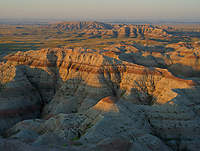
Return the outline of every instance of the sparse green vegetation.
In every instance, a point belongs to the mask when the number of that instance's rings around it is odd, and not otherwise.
[[[83,143],[79,142],[77,142],[72,145],[75,146],[83,145]]]
[[[176,43],[180,41],[190,43],[196,41],[200,41],[199,37],[156,37],[138,37],[132,38],[128,37],[104,36],[84,36],[81,30],[77,30],[67,31],[67,33],[65,29],[54,29],[52,28],[46,29],[46,27],[40,27],[37,25],[5,25],[1,24],[0,27],[0,49],[1,53],[7,54],[18,51],[37,50],[44,48],[61,48],[66,46],[70,48],[81,47],[85,47],[95,49],[102,49],[107,47],[112,44],[118,44],[122,43],[131,44],[133,43],[142,45],[145,44],[166,45],[170,43]],[[188,28],[187,30],[193,30]]]
[[[66,147],[68,145],[64,144],[63,143],[63,147]]]

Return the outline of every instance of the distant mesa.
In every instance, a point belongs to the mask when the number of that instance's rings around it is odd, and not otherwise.
[[[75,30],[80,30],[83,32],[78,35],[85,36],[91,35],[96,36],[101,36],[122,37],[129,37],[148,36],[168,36],[168,32],[164,29],[160,28],[156,26],[148,25],[138,25],[130,24],[132,25],[120,24],[111,24],[93,21],[91,22],[81,21],[83,22],[61,22],[54,24],[45,26],[46,28],[53,29],[63,29],[72,31]]]
[[[83,29],[81,30],[86,29],[104,29],[104,30],[108,29],[112,29],[114,27],[110,24],[102,23],[103,22],[90,21],[92,22],[87,21],[83,21],[81,22],[60,22],[52,25],[48,25],[45,27],[49,28],[53,28],[64,29],[70,30]]]
[[[142,25],[134,24],[126,24],[122,23],[118,24],[111,23],[113,24],[94,21],[70,21],[72,22],[66,21],[68,22],[60,22],[53,24],[40,26],[40,27],[53,30],[54,29],[58,29],[63,30],[67,32],[70,32],[73,36],[77,37],[94,38],[96,37],[101,38],[114,38],[118,37],[119,38],[128,37],[132,38],[141,37],[169,37],[167,38],[178,37],[188,38],[191,37],[198,37],[200,36],[200,32],[196,31],[188,30],[187,31],[170,27],[164,26],[158,26],[146,24]]]

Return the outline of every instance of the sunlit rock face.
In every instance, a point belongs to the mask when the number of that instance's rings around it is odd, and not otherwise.
[[[44,138],[56,135],[56,138],[61,139],[73,140],[77,139],[84,144],[88,143],[91,144],[106,140],[113,142],[123,140],[131,143],[136,148],[143,150],[169,150],[176,148],[182,149],[187,148],[198,147],[199,139],[199,100],[200,96],[198,54],[199,48],[196,43],[187,47],[179,43],[179,44],[164,46],[136,45],[128,45],[122,44],[109,47],[102,50],[95,50],[83,48],[76,48],[72,49],[66,48],[43,49],[36,51],[18,52],[5,57],[5,61],[1,63],[0,67],[1,71],[0,116],[0,121],[2,124],[0,130],[7,137],[21,137],[22,134],[31,138],[32,142],[36,142]],[[53,134],[46,135],[50,130]],[[41,119],[33,120],[40,117]]]
[[[117,37],[121,38],[126,37],[141,37],[146,36],[161,37],[165,36],[164,37],[169,35],[167,31],[165,29],[150,25],[137,25],[131,24],[133,25],[117,24],[110,24],[99,22],[94,21],[90,22],[84,22],[60,22],[55,24],[44,26],[48,29],[64,29],[68,31],[72,31],[76,30],[80,32],[75,36],[80,37]]]

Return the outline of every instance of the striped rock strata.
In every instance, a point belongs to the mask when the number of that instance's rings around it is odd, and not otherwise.
[[[51,29],[64,29],[70,31],[74,31],[74,30],[78,31],[75,35],[79,37],[124,37],[130,37],[153,36],[168,36],[168,32],[165,29],[150,25],[136,25],[132,24],[128,25],[122,24],[108,24],[100,22],[60,22],[55,24],[44,26],[50,30]]]
[[[38,120],[33,121],[27,120],[19,123],[7,131],[8,136],[16,135],[25,129],[26,130],[34,131],[42,136],[50,131],[64,139],[71,140],[78,140],[84,144],[92,144],[98,142],[103,139],[109,138],[111,137],[130,141],[134,146],[135,149],[142,150],[171,150],[165,144],[169,145],[173,150],[182,149],[191,149],[200,147],[199,144],[199,137],[200,121],[198,116],[187,103],[187,101],[183,102],[182,99],[178,97],[163,105],[157,106],[153,106],[135,105],[122,99],[115,97],[106,97],[98,102],[95,106],[81,113],[61,114],[56,115],[47,120]]]
[[[101,141],[102,139],[111,138],[109,137],[127,140],[133,144],[135,149],[142,150],[171,150],[161,140],[154,135],[149,124],[145,118],[145,114],[141,112],[142,108],[139,106],[134,105],[122,99],[115,97],[106,97],[100,101],[93,107],[84,112],[80,113],[66,114],[59,114],[42,123],[37,127],[33,128],[35,132],[41,135],[46,134],[49,130],[64,139],[69,139],[73,140],[77,139],[84,144],[92,144]],[[32,129],[29,125],[25,125],[26,121],[19,123],[8,131],[8,135],[14,133],[18,133],[22,130],[21,126],[25,129]]]
[[[7,75],[15,76],[6,84],[4,84],[4,86],[3,90],[0,94],[0,124],[1,122],[0,133],[1,133],[6,130],[6,129],[23,120],[29,118],[36,118],[40,116],[40,112],[42,108],[42,100],[37,90],[31,84],[21,71],[21,70],[16,67],[12,67],[14,68],[10,70],[14,73],[11,74],[9,69],[4,72],[3,74],[9,74]],[[9,78],[6,75],[5,76],[5,78]]]
[[[95,50],[80,48],[70,49],[66,48],[60,49],[44,49],[37,51],[19,52],[5,57],[6,61],[1,63],[1,92],[0,97],[1,109],[0,113],[3,125],[1,132],[11,127],[18,122],[24,119],[33,118],[42,115],[43,120],[39,125],[31,123],[36,126],[34,129],[24,128],[42,135],[49,131],[53,131],[57,135],[66,139],[74,139],[78,138],[84,143],[94,143],[108,137],[115,137],[128,140],[133,144],[135,143],[143,148],[155,150],[170,150],[163,142],[174,145],[175,144],[164,140],[172,139],[176,141],[175,147],[180,147],[189,146],[185,143],[191,140],[194,144],[200,139],[197,137],[192,138],[195,133],[181,138],[184,145],[181,145],[176,137],[180,134],[184,135],[183,131],[187,130],[187,127],[182,128],[181,125],[188,125],[189,131],[193,131],[191,124],[195,122],[198,126],[199,104],[199,85],[198,78],[194,79],[186,79],[175,76],[166,69],[170,65],[180,61],[180,58],[187,57],[191,53],[185,53],[179,54],[180,50],[169,47],[162,47],[162,51],[159,52],[159,47],[154,49],[148,46],[128,45],[123,45],[101,50]],[[182,116],[186,116],[188,121],[193,120],[187,124],[184,123],[178,126],[176,133],[170,131],[171,127],[167,123],[178,120],[185,120]],[[146,67],[145,64],[137,63],[142,55],[143,59],[150,57],[156,58],[155,63]],[[171,120],[166,113],[161,113],[170,109],[170,113],[178,112],[176,106],[186,110],[180,111],[185,115],[177,114],[172,114]],[[6,135],[17,136],[17,132],[21,131],[17,126],[7,131]],[[157,122],[157,115],[151,110],[159,111],[162,117]],[[121,99],[108,98],[100,100],[108,96],[114,96]],[[116,124],[106,124],[107,121],[111,121]],[[100,128],[105,125],[106,132]],[[41,108],[43,107],[42,114],[40,114]],[[158,60],[162,60],[158,65]],[[191,51],[197,51],[196,48]],[[157,143],[152,146],[153,142]],[[133,138],[134,135],[137,139]]]

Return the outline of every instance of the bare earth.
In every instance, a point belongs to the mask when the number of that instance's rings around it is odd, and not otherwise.
[[[62,45],[58,48],[50,47],[38,50],[20,51],[11,53],[6,56],[6,52],[2,53],[2,62],[0,62],[0,133],[4,136],[0,138],[0,150],[75,150],[128,150],[132,151],[157,150],[200,150],[200,144],[200,63],[199,59],[200,55],[200,33],[198,28],[187,28],[146,25],[109,24],[97,22],[63,22],[54,24],[38,26],[36,30],[56,31],[54,30],[62,31],[64,39],[67,34],[71,39],[76,39],[73,43],[67,43]],[[82,40],[77,41],[77,37]]]

